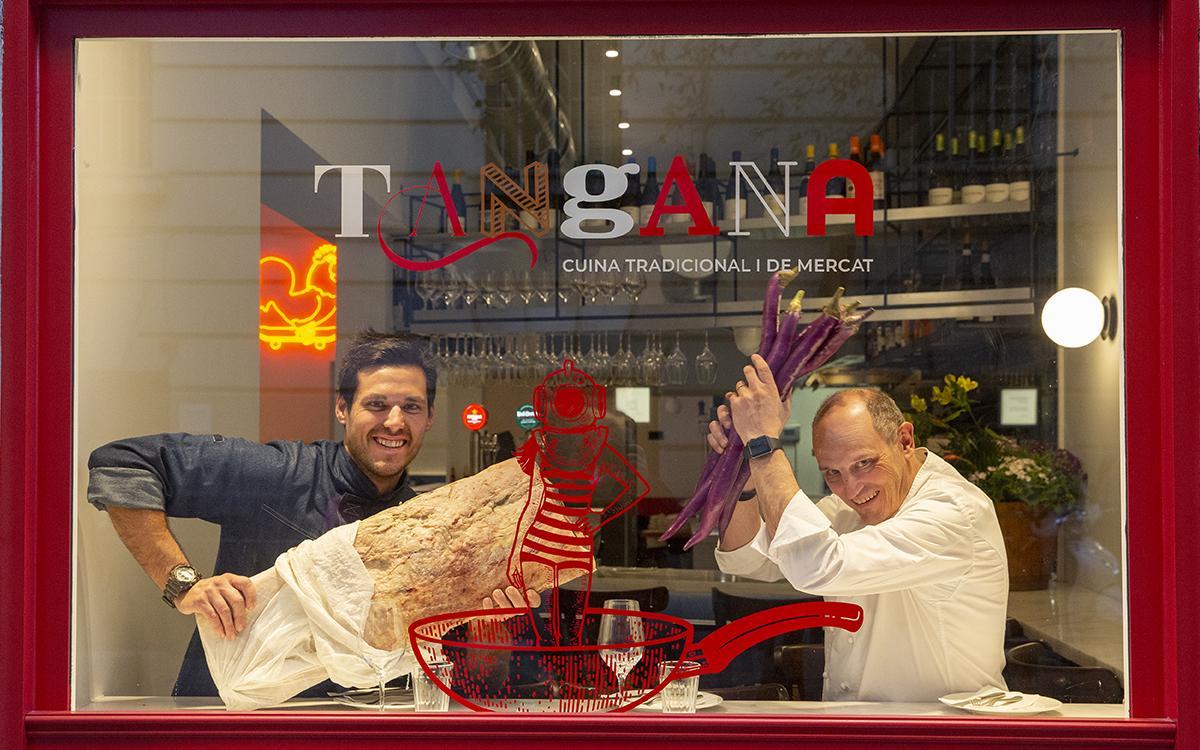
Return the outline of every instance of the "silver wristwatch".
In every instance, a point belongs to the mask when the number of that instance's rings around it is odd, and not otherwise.
[[[175,601],[189,590],[200,580],[200,576],[194,568],[185,563],[174,566],[168,574],[162,597],[168,606],[175,608]]]

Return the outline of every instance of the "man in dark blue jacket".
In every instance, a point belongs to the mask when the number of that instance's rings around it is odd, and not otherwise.
[[[418,336],[367,331],[353,340],[339,372],[335,416],[345,427],[344,441],[258,443],[215,435],[162,434],[116,441],[94,450],[89,460],[88,500],[108,513],[120,537],[163,594],[164,602],[182,613],[204,615],[225,638],[234,638],[245,626],[245,613],[256,604],[251,576],[273,565],[277,555],[330,529],[402,503],[413,496],[406,469],[419,452],[432,420],[437,375],[427,343]],[[214,574],[205,578],[193,568],[168,527],[167,517],[199,517],[222,526]],[[173,695],[217,695],[197,633],[193,633]]]

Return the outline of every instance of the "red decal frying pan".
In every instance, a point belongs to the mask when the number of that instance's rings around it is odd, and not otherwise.
[[[619,691],[616,678],[604,656],[615,647],[597,644],[551,646],[521,645],[538,641],[526,609],[507,609],[443,615],[418,620],[410,625],[410,643],[421,668],[459,704],[478,711],[521,712],[603,712],[628,710],[654,697],[669,681],[686,675],[673,671],[662,680],[659,667],[664,661],[699,661],[701,668],[689,674],[719,673],[733,658],[755,644],[787,632],[816,627],[836,627],[855,633],[861,626],[864,614],[858,605],[839,602],[802,602],[768,609],[731,622],[693,644],[693,626],[685,620],[661,613],[639,612],[642,622],[641,657]],[[449,636],[452,628],[471,616],[511,617],[504,623],[488,620],[471,629],[473,636],[466,642]],[[429,661],[446,660],[454,664],[448,684],[429,673]],[[587,609],[585,619],[632,614],[624,610]],[[530,675],[541,678],[537,684],[529,684]],[[507,642],[509,633],[518,643]]]

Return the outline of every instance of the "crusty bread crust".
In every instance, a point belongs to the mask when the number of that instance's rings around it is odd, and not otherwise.
[[[376,586],[363,636],[370,646],[389,651],[407,644],[408,623],[424,617],[481,609],[481,603],[494,589],[507,587],[506,568],[521,514],[530,495],[531,479],[521,469],[516,459],[509,459],[471,476],[418,496],[400,506],[379,513],[359,523],[354,545]],[[533,565],[526,586],[540,592],[552,587],[549,569]],[[583,574],[583,570],[566,570],[560,583]],[[541,497],[541,479],[534,474],[534,497]]]

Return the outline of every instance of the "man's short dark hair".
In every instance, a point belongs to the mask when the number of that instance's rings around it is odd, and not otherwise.
[[[875,430],[883,439],[890,442],[896,439],[900,426],[904,421],[903,414],[893,399],[881,391],[865,388],[851,388],[838,391],[826,398],[817,410],[812,423],[814,431],[819,423],[832,408],[858,401],[865,405]]]
[[[354,337],[339,369],[337,393],[348,405],[352,405],[357,388],[359,372],[387,366],[415,366],[421,368],[426,378],[427,407],[432,409],[436,390],[437,373],[434,359],[428,340],[424,337],[408,333],[388,333],[367,329]]]

